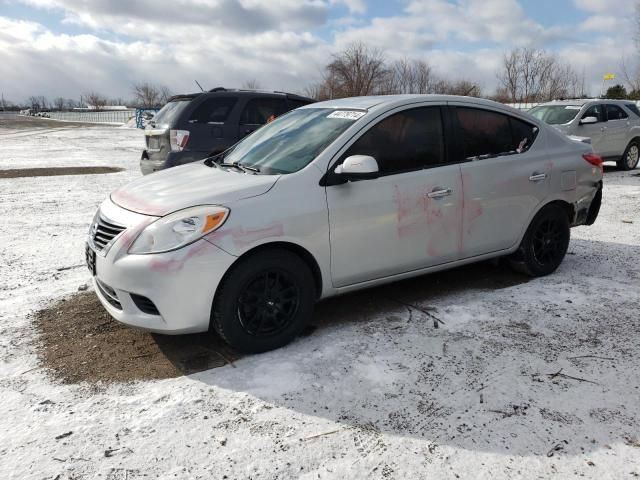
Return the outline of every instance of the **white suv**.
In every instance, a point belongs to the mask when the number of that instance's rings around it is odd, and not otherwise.
[[[539,105],[529,111],[531,115],[555,127],[567,135],[590,138],[595,152],[606,161],[615,161],[620,169],[631,170],[637,167],[640,157],[640,111],[634,102],[615,100],[569,100],[567,101],[556,101]]]
[[[602,186],[602,161],[588,144],[576,142],[532,117],[491,101],[449,96],[409,95],[352,98],[312,104],[292,111],[257,130],[230,149],[206,160],[154,173],[116,190],[99,208],[91,228],[86,253],[98,297],[111,316],[128,325],[162,333],[198,332],[212,327],[237,350],[256,352],[277,348],[292,340],[306,324],[318,299],[494,257],[506,256],[517,269],[534,276],[551,274],[562,262],[569,243],[570,227],[594,223],[599,211]]]

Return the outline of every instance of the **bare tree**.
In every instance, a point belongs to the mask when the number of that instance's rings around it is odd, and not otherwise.
[[[134,97],[134,101],[138,106],[145,107],[157,107],[163,105],[171,95],[171,94],[168,88],[164,86],[158,86],[147,82],[135,84],[132,87],[132,92]]]
[[[326,66],[326,79],[331,85],[332,97],[346,97],[368,95],[379,93],[385,81],[388,72],[385,63],[382,51],[370,48],[359,42],[350,45],[343,51],[333,56],[333,61]]]
[[[173,95],[169,88],[165,86],[161,86],[160,89],[160,105],[162,105],[166,104],[171,96]]]
[[[390,87],[388,93],[413,94],[423,94],[431,92],[436,82],[435,77],[429,64],[423,60],[404,58],[393,62],[388,70],[388,78],[387,82]]]
[[[77,106],[81,106],[73,99],[65,99],[66,107],[69,110],[71,110],[77,107]]]
[[[449,95],[455,95],[479,97],[482,97],[482,90],[478,85],[468,80],[463,79],[454,81],[446,80],[438,80],[433,87],[433,93]]]
[[[564,63],[554,56],[540,49],[526,48],[519,48],[506,53],[503,58],[503,69],[497,75],[501,85],[501,91],[507,94],[511,102],[529,102],[544,101],[566,97],[574,97],[580,93],[580,79],[569,63]]]
[[[87,106],[92,106],[97,110],[101,110],[106,106],[108,101],[106,97],[94,91],[84,94],[84,96]]]
[[[53,104],[58,111],[62,111],[64,109],[65,103],[65,99],[61,97],[58,97],[53,100]]]
[[[242,88],[244,89],[253,90],[259,90],[263,87],[262,86],[258,80],[254,78],[246,81],[242,84]]]
[[[48,109],[48,102],[45,96],[39,95],[41,96],[31,96],[28,98],[28,102],[32,110],[37,111],[44,110]]]

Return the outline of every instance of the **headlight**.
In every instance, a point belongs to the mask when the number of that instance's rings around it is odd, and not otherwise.
[[[178,211],[161,218],[147,226],[138,236],[129,249],[128,254],[145,254],[166,252],[177,249],[194,242],[223,225],[229,213],[229,209],[219,206],[197,206]]]

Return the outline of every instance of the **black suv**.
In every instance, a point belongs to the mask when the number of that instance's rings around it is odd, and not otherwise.
[[[225,150],[247,135],[271,120],[291,110],[314,102],[315,100],[297,95],[281,92],[266,92],[251,90],[234,90],[218,87],[208,92],[172,96],[168,102],[147,124],[145,131],[146,148],[142,154],[140,166],[143,174],[199,160]]]

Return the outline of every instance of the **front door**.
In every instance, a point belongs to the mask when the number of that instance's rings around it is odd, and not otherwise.
[[[461,173],[465,200],[463,209],[462,232],[462,250],[465,259],[510,248],[517,243],[532,213],[548,194],[550,176],[553,165],[545,153],[544,141],[535,141],[538,133],[537,127],[524,121],[496,111],[461,106],[452,107],[452,117],[457,136],[460,140],[456,154],[461,162]]]
[[[598,119],[598,122],[594,124],[578,124],[576,131],[576,135],[583,137],[587,137],[591,139],[591,143],[596,153],[600,155],[605,155],[604,152],[608,150],[606,136],[607,138],[607,127],[605,105],[601,104],[597,104],[590,107],[581,115],[580,120],[581,120],[587,117],[594,117]]]
[[[462,190],[459,165],[446,163],[444,136],[441,108],[436,106],[409,109],[388,115],[358,138],[331,169],[351,155],[369,155],[375,157],[379,165],[381,176],[375,179],[355,181],[326,187],[330,227],[332,280],[335,287],[340,287],[394,275],[456,260],[459,256],[461,222]]]

